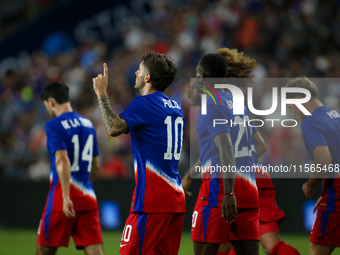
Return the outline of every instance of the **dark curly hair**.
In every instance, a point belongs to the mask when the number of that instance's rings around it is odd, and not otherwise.
[[[151,77],[151,84],[156,90],[164,92],[168,86],[170,86],[174,80],[177,72],[177,68],[173,59],[169,56],[162,54],[153,52],[143,53],[141,59],[143,64],[149,72]]]

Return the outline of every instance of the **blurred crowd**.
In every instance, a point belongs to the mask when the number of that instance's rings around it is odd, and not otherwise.
[[[42,11],[54,6],[53,4],[63,1],[68,1],[66,0],[0,0],[0,40],[6,36],[6,35],[10,34],[19,28],[24,26],[28,21],[38,16]]]
[[[190,78],[195,76],[195,68],[203,54],[210,53],[221,47],[238,48],[259,61],[253,75],[258,78],[272,78],[305,76],[310,77],[340,77],[340,20],[339,1],[331,0],[295,0],[291,1],[275,0],[264,1],[248,0],[233,0],[211,1],[206,0],[168,1],[153,1],[153,17],[148,23],[134,24],[121,35],[121,46],[109,47],[105,42],[90,39],[80,44],[67,44],[70,46],[53,49],[53,46],[38,49],[31,54],[26,64],[19,70],[8,69],[2,76],[0,82],[0,178],[8,180],[17,179],[47,180],[49,176],[49,158],[46,148],[46,139],[44,127],[49,118],[41,99],[40,94],[45,85],[52,80],[62,80],[70,86],[71,102],[75,110],[92,121],[97,132],[102,164],[101,178],[133,178],[132,157],[129,134],[114,138],[109,137],[102,123],[97,101],[92,86],[92,78],[102,72],[102,62],[108,63],[109,71],[109,85],[108,92],[111,104],[117,113],[121,113],[139,93],[133,89],[136,71],[140,62],[140,57],[143,52],[153,51],[170,55],[176,62],[178,69],[176,80],[167,90],[166,94],[181,102],[187,122],[180,166],[180,173],[187,171],[190,165],[190,130],[190,125],[189,84]],[[268,152],[262,160],[267,163],[276,164],[303,164],[307,159],[301,134],[298,128],[276,128],[259,128],[268,145]],[[322,101],[339,111],[340,84],[319,87]],[[271,85],[255,84],[254,104],[259,108],[268,109],[267,103],[271,101]],[[67,42],[73,38],[66,38]]]

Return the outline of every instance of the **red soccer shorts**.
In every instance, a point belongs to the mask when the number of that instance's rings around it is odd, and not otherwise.
[[[267,233],[274,232],[279,233],[279,223],[277,221],[271,222],[264,222],[260,221],[260,227],[259,232],[260,230],[260,236]]]
[[[81,249],[87,246],[95,244],[103,243],[101,232],[101,228],[98,210],[90,210],[86,211],[76,211],[76,218],[68,219],[62,211],[44,211],[42,216],[38,230],[38,238],[37,243],[42,246],[60,247],[63,246],[68,247],[70,236],[72,236],[76,245],[77,249]]]
[[[282,222],[285,217],[285,215],[283,211],[277,206],[275,197],[275,193],[274,189],[270,188],[266,189],[259,189],[260,203],[260,222],[275,222],[275,220],[279,224]]]
[[[124,228],[121,241],[119,254],[124,255],[152,255],[156,254],[169,255],[178,254],[182,234],[184,217],[184,213],[171,213],[165,214],[149,213],[130,213]]]
[[[339,236],[340,238],[340,213],[338,212],[331,212],[319,211],[318,209],[316,218],[311,231],[310,240],[311,243],[323,245],[329,245],[333,246],[340,247]]]
[[[220,244],[225,244],[233,241],[246,240],[259,240],[259,209],[243,209],[245,208],[238,209],[238,216],[234,223],[227,223],[222,216],[222,212],[220,207],[196,206],[192,216],[192,230],[191,240],[198,242],[204,242]]]

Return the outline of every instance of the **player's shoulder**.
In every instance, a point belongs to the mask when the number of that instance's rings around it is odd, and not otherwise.
[[[147,102],[153,105],[155,104],[160,107],[164,107],[166,109],[176,110],[176,109],[181,111],[181,106],[180,102],[168,96],[161,91],[157,91],[153,93],[145,96],[144,97]]]
[[[74,116],[78,119],[83,127],[85,127],[89,128],[94,129],[94,126],[91,120],[81,115],[76,112],[74,112]]]
[[[329,122],[327,122],[327,119],[328,121],[330,116],[331,118],[337,115],[340,117],[340,114],[334,110],[331,109],[326,106],[321,106],[313,111],[311,115],[310,115],[305,118],[304,119],[301,124],[301,128],[304,129],[312,126],[321,127]]]
[[[129,108],[136,108],[136,110],[140,109],[148,105],[147,104],[147,103],[145,99],[145,96],[140,95],[136,97],[132,100],[132,101],[129,106]]]
[[[59,131],[57,130],[63,131],[68,129],[75,128],[81,126],[87,128],[95,129],[91,121],[87,118],[81,115],[74,111],[71,112],[68,112],[60,115],[50,120],[46,123],[45,128],[46,132],[53,131]]]

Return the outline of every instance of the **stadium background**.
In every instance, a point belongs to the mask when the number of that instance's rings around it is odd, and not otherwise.
[[[6,237],[20,236],[20,230],[15,235],[9,229],[37,229],[48,189],[49,163],[44,128],[48,115],[39,97],[44,85],[52,80],[63,80],[70,86],[73,109],[92,120],[96,128],[101,155],[102,169],[99,180],[94,185],[101,208],[104,228],[122,229],[127,216],[134,185],[130,139],[127,134],[116,138],[109,138],[102,123],[91,79],[102,72],[102,62],[109,63],[109,97],[117,112],[122,112],[137,94],[133,87],[141,53],[152,50],[172,56],[178,67],[177,79],[165,93],[181,102],[186,119],[190,121],[189,110],[188,85],[191,77],[195,76],[195,67],[203,54],[212,52],[221,47],[238,48],[256,59],[259,63],[254,72],[255,77],[269,78],[306,76],[311,77],[340,77],[340,23],[339,0],[304,0],[296,1],[270,0],[266,1],[250,0],[235,1],[231,0],[217,1],[195,0],[190,1],[104,0],[1,0],[0,5],[0,211],[0,240],[5,243]],[[322,192],[320,186],[312,200],[305,199],[301,190],[303,179],[274,179],[278,205],[285,211],[287,217],[280,227],[283,234],[302,234],[308,251],[308,238],[306,232],[313,220],[310,214],[304,214]],[[268,145],[268,151],[261,162],[275,165],[303,164],[311,162],[306,153],[300,130],[276,127],[259,129]],[[339,111],[340,84],[335,83],[318,87],[322,102]],[[258,84],[255,93],[255,108],[268,109],[268,104],[271,100],[271,85]],[[187,124],[179,172],[183,175],[190,165],[190,128]],[[184,229],[190,231],[191,215],[195,198],[189,198]],[[193,182],[194,197],[200,184],[198,180]],[[35,230],[31,234],[35,238]]]

